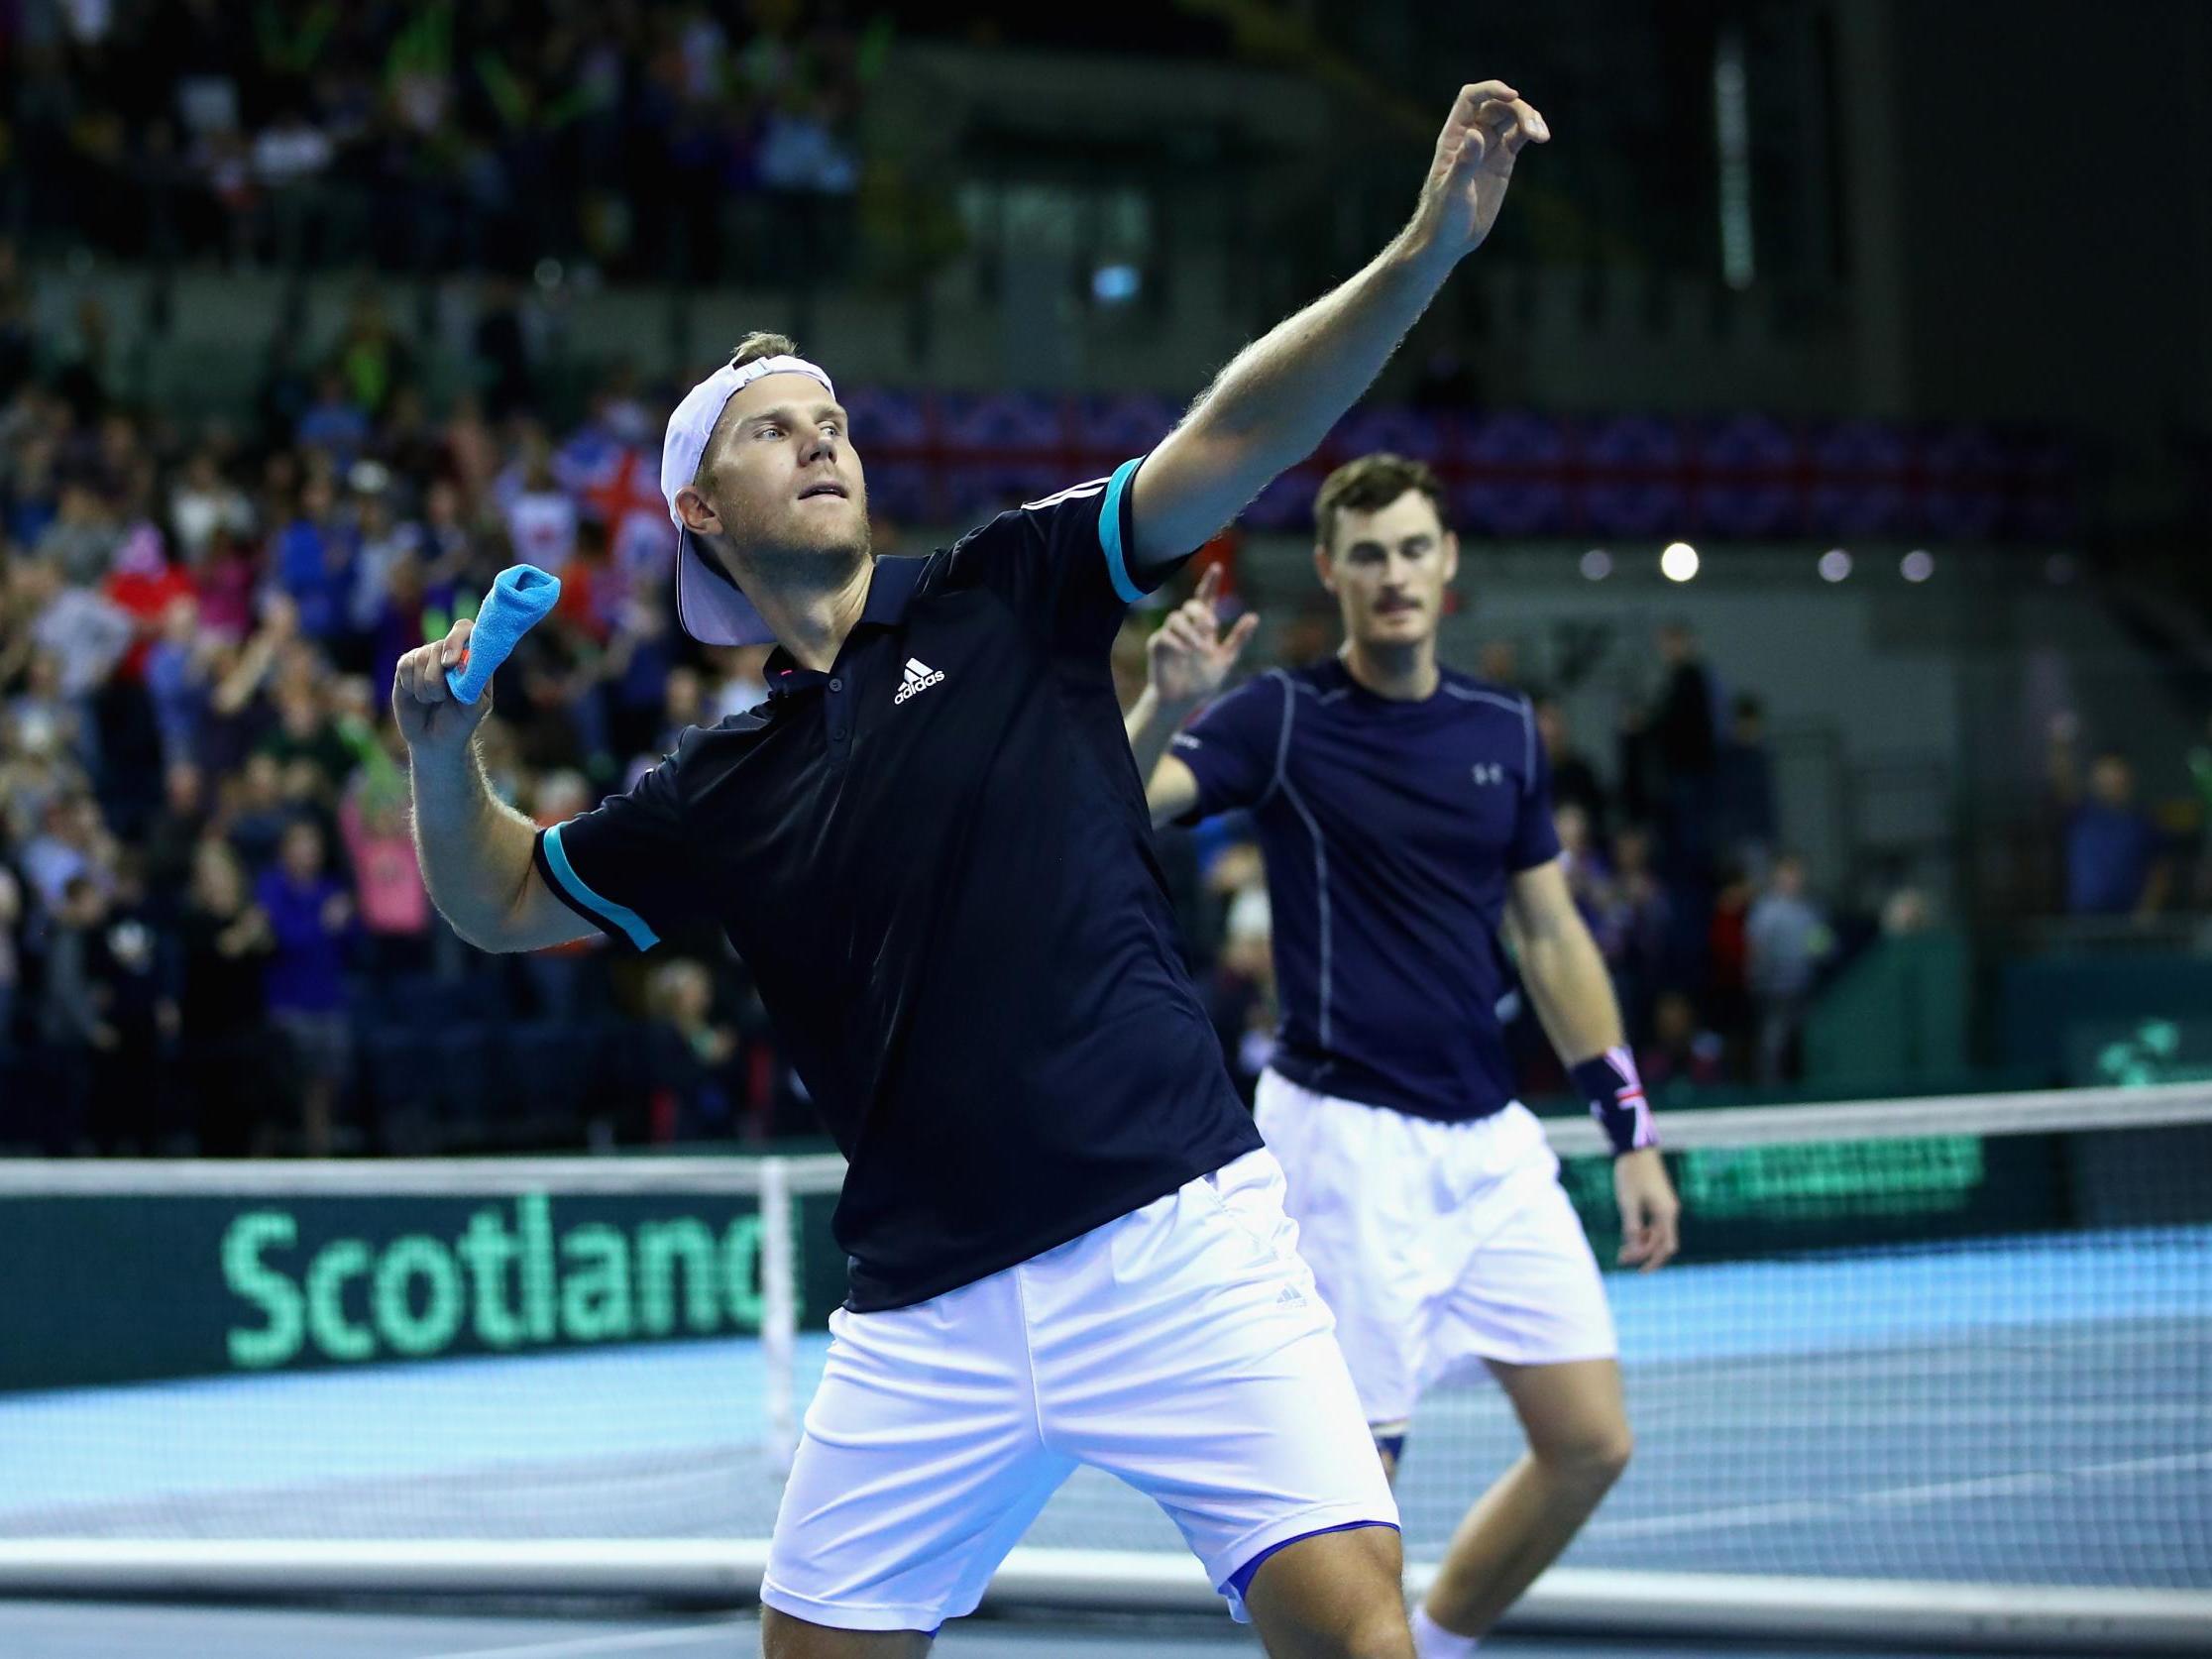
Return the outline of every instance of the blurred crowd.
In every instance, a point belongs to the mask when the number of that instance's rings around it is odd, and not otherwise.
[[[673,532],[656,491],[661,397],[614,370],[558,433],[539,423],[527,356],[481,329],[474,390],[433,413],[410,380],[410,353],[369,291],[325,350],[273,353],[254,418],[190,428],[117,398],[97,351],[0,352],[0,1146],[57,1151],[262,1153],[577,1144],[813,1131],[742,971],[717,939],[679,940],[672,960],[620,961],[592,942],[521,958],[486,958],[460,944],[427,902],[408,830],[406,764],[386,701],[396,657],[473,609],[498,569],[523,558],[562,576],[562,604],[502,670],[484,756],[499,795],[547,824],[584,810],[673,746],[677,732],[756,703],[762,653],[703,649],[670,624]],[[0,246],[0,296],[21,305],[12,256]]]
[[[395,0],[247,7],[218,0],[26,0],[0,28],[9,91],[0,141],[0,200],[15,231],[39,241],[52,232],[123,257],[472,271],[553,256],[610,273],[727,279],[771,275],[766,261],[834,259],[842,210],[859,186],[856,111],[887,45],[888,18],[856,23],[840,5],[779,0]]]

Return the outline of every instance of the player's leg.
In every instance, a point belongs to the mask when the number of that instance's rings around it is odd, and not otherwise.
[[[919,1631],[854,1631],[822,1626],[791,1616],[772,1606],[763,1609],[762,1630],[762,1659],[921,1659],[930,1651],[932,1635]]]
[[[763,1651],[773,1659],[899,1659],[924,1652],[943,1621],[973,1611],[993,1572],[1074,1465],[1045,1446],[1039,1431],[1019,1296],[1010,1270],[913,1307],[832,1317],[833,1340],[781,1501],[762,1584]]]
[[[1414,1652],[1403,1607],[1401,1539],[1395,1528],[1371,1526],[1317,1535],[1290,1542],[1259,1564],[1243,1589],[1243,1600],[1272,1659],[1413,1659]]]
[[[1421,1610],[1436,1632],[1424,1631],[1423,1659],[1444,1659],[1456,1651],[1449,1637],[1472,1638],[1486,1632],[1571,1541],[1626,1467],[1631,1446],[1617,1362],[1590,1360],[1545,1366],[1491,1365],[1522,1423],[1530,1448],[1476,1503],[1460,1523]]]
[[[1030,1314],[1045,1431],[1051,1443],[1129,1482],[1167,1511],[1237,1616],[1257,1622],[1272,1654],[1410,1659],[1395,1537],[1396,1510],[1324,1305],[1281,1206],[1281,1171],[1268,1152],[1255,1152],[1066,1248],[1017,1269]]]
[[[1557,1164],[1535,1119],[1517,1106],[1468,1129],[1459,1175],[1467,1195],[1457,1216],[1468,1257],[1429,1336],[1430,1376],[1443,1374],[1480,1357],[1506,1390],[1527,1435],[1530,1450],[1482,1496],[1464,1518],[1414,1624],[1424,1659],[1460,1656],[1562,1551],[1625,1467],[1631,1443],[1623,1405],[1614,1331],[1596,1258],[1557,1177]]]

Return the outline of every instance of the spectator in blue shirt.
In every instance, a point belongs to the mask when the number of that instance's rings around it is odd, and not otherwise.
[[[2123,753],[2109,749],[2098,754],[2091,764],[2087,797],[2074,802],[2065,827],[2066,910],[2076,916],[2150,915],[2159,909],[2166,880],[2160,835],[2155,824],[2137,803],[2134,767]]]
[[[1820,969],[1833,949],[1834,936],[1821,910],[1808,893],[1806,867],[1797,856],[1784,854],[1775,861],[1766,890],[1751,907],[1746,926],[1748,987],[1759,1014],[1758,1078],[1765,1085],[1797,1080],[1801,1070],[1800,1037]]]
[[[1771,756],[1766,743],[1763,705],[1755,695],[1743,694],[1734,698],[1729,733],[1719,744],[1715,758],[1716,828],[1720,853],[1756,874],[1764,874],[1779,836],[1779,817]]]
[[[327,450],[340,470],[349,467],[371,438],[369,414],[349,396],[345,375],[336,369],[325,371],[318,377],[316,401],[301,414],[294,431],[295,442],[303,448]]]
[[[316,824],[301,819],[284,830],[276,866],[260,877],[255,898],[269,921],[276,947],[267,969],[267,1000],[271,1021],[282,1031],[290,1048],[302,1104],[303,1153],[311,1157],[327,1156],[332,1148],[332,1125],[340,1085],[347,1072],[350,1051],[344,967],[355,925],[353,901],[345,886],[327,872],[324,834]]]
[[[298,511],[280,535],[276,556],[277,582],[297,607],[300,631],[317,642],[329,643],[345,630],[349,621],[349,603],[355,583],[353,535],[337,518],[335,490],[326,478],[312,477],[301,487]]]

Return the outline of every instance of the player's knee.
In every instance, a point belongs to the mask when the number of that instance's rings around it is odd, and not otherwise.
[[[1373,1551],[1362,1559],[1370,1571],[1339,1586],[1345,1617],[1337,1630],[1338,1652],[1346,1659],[1414,1659],[1415,1653],[1404,1604],[1398,1534],[1392,1529],[1373,1528],[1352,1535]]]
[[[1536,1448],[1537,1456],[1557,1473],[1580,1485],[1603,1491],[1615,1483],[1628,1467],[1633,1451],[1633,1436],[1624,1420],[1595,1426]]]
[[[761,1659],[857,1659],[864,1654],[870,1659],[921,1659],[929,1652],[934,1634],[917,1631],[876,1632],[847,1630],[819,1625],[770,1607],[764,1607],[761,1626]]]
[[[1343,1659],[1415,1659],[1415,1650],[1403,1607],[1393,1596],[1388,1604],[1376,1607],[1360,1617],[1353,1628],[1346,1633],[1339,1651]]]
[[[1310,1631],[1303,1651],[1329,1655],[1329,1659],[1416,1659],[1416,1651],[1399,1594],[1378,1600],[1371,1605],[1343,1610],[1328,1632]]]

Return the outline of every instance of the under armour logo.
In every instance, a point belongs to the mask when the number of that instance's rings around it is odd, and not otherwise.
[[[1493,785],[1503,783],[1506,771],[1502,763],[1476,763],[1472,769],[1473,780],[1479,785]]]

